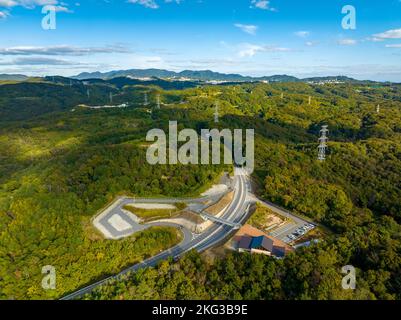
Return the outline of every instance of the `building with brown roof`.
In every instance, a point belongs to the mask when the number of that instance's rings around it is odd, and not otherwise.
[[[283,257],[289,252],[294,250],[292,247],[280,240],[272,237],[268,235],[264,232],[252,226],[247,224],[242,227],[233,238],[235,245],[239,252],[248,252],[269,255],[279,257]]]

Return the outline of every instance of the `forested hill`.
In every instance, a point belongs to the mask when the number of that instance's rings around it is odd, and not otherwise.
[[[44,114],[53,112],[68,111],[80,104],[85,104],[91,106],[110,104],[130,103],[133,106],[138,105],[143,102],[145,92],[153,93],[162,90],[178,90],[197,87],[200,84],[188,81],[168,81],[159,79],[155,79],[150,81],[143,81],[127,78],[116,78],[106,81],[99,79],[91,79],[84,81],[61,77],[48,77],[44,78],[37,78],[22,82],[16,81],[0,81],[0,121],[15,120],[26,120]],[[113,95],[113,102],[110,101],[110,95]]]
[[[194,254],[176,263],[165,262],[156,270],[146,270],[94,293],[95,298],[195,298],[274,299],[401,299],[401,86],[393,84],[348,83],[319,85],[303,83],[250,83],[193,87],[164,90],[156,84],[114,84],[104,81],[89,83],[64,78],[0,84],[0,298],[56,298],[136,262],[177,243],[179,236],[170,229],[151,230],[120,242],[106,241],[91,228],[90,219],[118,195],[150,196],[161,195],[193,195],[216,179],[225,168],[221,166],[151,166],[146,163],[146,131],[155,128],[167,129],[169,119],[178,121],[180,128],[214,128],[215,104],[219,105],[219,128],[255,128],[256,136],[254,179],[260,196],[295,212],[312,218],[333,232],[317,245],[297,251],[282,260],[233,254],[224,260],[208,261]],[[344,292],[341,288],[341,268],[349,263],[357,268],[357,290]],[[56,265],[58,280],[57,291],[45,292],[41,287],[43,265]],[[324,123],[329,126],[329,151],[325,163],[316,161],[319,130]],[[111,92],[114,104],[128,103],[128,107],[119,109],[88,109],[78,104],[101,105],[109,103]]]
[[[24,75],[18,74],[0,74],[0,81],[3,80],[19,81],[23,81],[28,79],[28,77]]]
[[[240,82],[255,82],[260,81],[283,82],[295,82],[318,81],[322,81],[333,80],[347,82],[354,82],[357,80],[344,76],[314,77],[303,79],[288,75],[276,75],[256,77],[246,76],[238,74],[227,74],[205,70],[196,71],[192,70],[186,70],[179,72],[170,71],[161,69],[133,69],[129,70],[119,70],[102,73],[100,72],[87,73],[89,72],[82,73],[72,78],[81,80],[98,78],[106,80],[118,77],[150,78],[154,77],[159,78],[168,78],[175,79],[184,78],[201,81],[217,81]]]
[[[103,73],[99,72],[89,73],[82,73],[74,77],[81,80],[93,78],[110,79],[117,77],[127,77],[144,78],[148,77],[167,78],[185,78],[202,81],[253,81],[269,80],[274,81],[298,81],[298,78],[286,75],[280,75],[261,77],[255,77],[245,76],[238,74],[227,74],[205,70],[198,71],[190,70],[186,70],[179,72],[177,72],[159,69],[132,69],[130,70],[124,70],[112,71]]]
[[[255,181],[259,181],[261,196],[293,211],[308,216],[330,228],[334,232],[318,244],[298,251],[281,260],[253,255],[231,253],[223,259],[212,260],[194,253],[177,262],[164,262],[155,270],[149,269],[128,276],[123,280],[102,287],[85,298],[98,299],[401,299],[401,184],[401,86],[365,86],[343,85],[312,86],[293,84],[252,85],[196,90],[187,100],[187,113],[173,113],[181,119],[204,119],[198,113],[205,112],[212,118],[214,101],[218,100],[224,113],[220,127],[256,128],[257,136]],[[330,129],[329,155],[324,163],[317,162],[317,140],[321,124],[328,124]],[[357,270],[357,290],[343,290],[341,267],[352,264]],[[169,119],[168,110],[163,110],[157,114]],[[308,97],[313,97],[310,105]]]
[[[188,81],[203,82],[217,81],[226,82],[259,82],[263,81],[278,82],[311,82],[326,81],[349,82],[358,82],[358,81],[349,77],[340,75],[336,76],[301,78],[285,74],[279,75],[262,76],[258,77],[246,76],[239,74],[228,74],[216,72],[208,70],[201,70],[197,71],[191,70],[186,70],[179,72],[170,71],[161,69],[132,69],[128,70],[120,70],[105,72],[85,72],[70,78],[77,80],[86,80],[95,79],[110,80],[114,78],[128,78],[140,80],[147,78],[177,80],[187,79]],[[28,76],[17,74],[0,74],[0,81],[4,80],[19,81],[25,81],[29,79]],[[47,77],[43,77],[46,79],[55,78],[54,77]],[[62,77],[54,76],[58,78]]]
[[[70,110],[79,104],[96,105],[110,104],[110,95],[113,95],[113,103],[129,103],[133,106],[143,101],[145,92],[153,93],[163,90],[182,90],[190,88],[209,86],[206,82],[195,80],[185,80],[163,79],[154,76],[146,80],[129,77],[126,73],[116,73],[110,74],[110,78],[93,74],[91,78],[80,80],[56,76],[50,76],[43,78],[8,78],[8,80],[0,80],[0,121],[28,119],[46,113]],[[275,82],[296,82],[301,80],[294,77],[284,76],[273,76],[265,78],[252,78],[233,75],[227,75],[225,86],[253,84],[245,81],[260,81],[269,80]],[[344,81],[349,84],[360,85],[364,87],[379,87],[384,85],[380,83],[359,82],[347,77],[322,77],[318,78],[309,78],[301,81],[319,83],[326,81]],[[149,70],[140,70],[139,75],[148,74],[165,75],[157,73],[154,68]],[[205,80],[211,72],[206,72],[202,77],[193,77],[194,79]],[[194,72],[194,74],[204,74],[203,72]],[[319,93],[319,89],[315,88],[316,93]],[[302,88],[301,82],[298,88]]]

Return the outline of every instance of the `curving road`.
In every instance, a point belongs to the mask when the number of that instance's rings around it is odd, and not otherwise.
[[[194,250],[201,252],[223,242],[235,232],[235,227],[225,224],[221,224],[215,223],[203,233],[196,237],[187,229],[180,227],[184,235],[184,240],[178,245],[131,267],[114,276],[102,280],[78,290],[62,298],[61,300],[69,300],[78,298],[90,292],[94,289],[102,285],[111,280],[117,279],[125,274],[142,268],[155,266],[159,262],[171,257],[177,259],[189,251]],[[235,224],[240,224],[244,223],[247,217],[251,201],[248,196],[248,191],[250,191],[250,182],[247,174],[245,170],[240,168],[235,168],[234,183],[233,182],[234,195],[233,200],[222,216],[220,218]],[[155,222],[148,225],[178,226],[176,224],[162,223]],[[172,202],[177,202],[177,199],[173,199]]]

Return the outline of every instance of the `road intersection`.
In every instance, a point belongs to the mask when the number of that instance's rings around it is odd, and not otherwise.
[[[223,221],[215,220],[213,225],[200,234],[196,235],[186,228],[178,224],[166,222],[155,222],[141,225],[134,220],[133,226],[134,230],[126,230],[120,234],[111,228],[108,231],[118,237],[123,236],[125,231],[131,234],[136,231],[141,231],[152,226],[166,226],[179,228],[183,234],[183,239],[181,243],[144,261],[126,269],[116,275],[107,278],[80,289],[62,298],[62,300],[69,300],[78,298],[89,293],[96,288],[112,280],[116,280],[130,272],[134,272],[142,268],[150,267],[154,267],[161,261],[170,258],[177,259],[192,250],[202,252],[225,242],[233,235],[237,232],[238,226],[243,225],[249,217],[249,209],[256,199],[250,192],[251,188],[250,179],[245,169],[239,168],[235,168],[233,185],[234,195],[233,200],[219,219]],[[261,203],[268,207],[273,211],[291,219],[291,223],[277,229],[271,235],[289,242],[287,236],[302,225],[308,222],[300,217],[295,216],[289,212],[270,203],[266,202]],[[132,199],[122,198],[105,210],[99,221],[105,221],[116,213],[121,214],[121,207],[126,204],[132,203]],[[193,202],[200,202],[205,201],[205,198],[193,199],[179,199],[163,199],[162,203]],[[162,201],[159,199],[136,199],[141,202],[156,203]],[[222,221],[230,223],[221,223]]]
[[[69,300],[78,298],[90,292],[94,289],[111,280],[117,279],[126,274],[142,268],[155,266],[158,262],[170,258],[177,259],[189,251],[194,250],[201,252],[227,240],[235,231],[234,227],[227,224],[215,223],[199,236],[194,237],[190,231],[180,225],[179,227],[183,232],[184,238],[182,242],[174,247],[129,268],[114,276],[112,276],[80,289],[62,298],[62,300]],[[245,170],[241,168],[235,168],[234,183],[233,181],[234,191],[234,197],[231,203],[220,218],[235,224],[243,224],[247,218],[252,199],[248,196],[249,178]],[[117,201],[118,205],[113,205],[106,209],[106,213],[101,219],[108,219],[128,200],[120,199]],[[177,227],[177,225],[164,222],[156,223],[147,224],[145,228],[151,226],[170,226]],[[171,199],[167,202],[174,203],[178,201],[187,201],[184,199]],[[156,201],[153,199],[148,199],[148,201]],[[140,199],[141,202],[147,199]],[[198,199],[190,199],[193,201]],[[113,232],[116,230],[109,230]]]

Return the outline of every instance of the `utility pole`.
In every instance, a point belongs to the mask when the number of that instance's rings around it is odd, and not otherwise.
[[[318,160],[321,161],[325,161],[326,159],[326,151],[328,147],[327,143],[328,141],[328,136],[327,136],[329,132],[328,127],[327,125],[323,125],[321,130],[320,131],[321,135],[319,139],[320,145],[319,143],[318,150]]]
[[[214,121],[215,123],[219,123],[219,103],[217,102],[216,101],[215,106]]]

